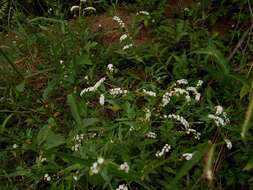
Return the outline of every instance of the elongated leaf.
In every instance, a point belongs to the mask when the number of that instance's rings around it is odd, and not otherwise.
[[[228,61],[226,59],[217,49],[213,48],[205,48],[207,49],[202,49],[198,51],[192,52],[198,54],[203,54],[211,56],[215,58],[217,63],[220,67],[224,73],[225,75],[229,74],[230,70],[229,68]]]
[[[43,148],[45,148],[47,150],[54,148],[61,145],[65,143],[65,140],[63,136],[58,134],[56,134],[52,131],[51,130],[48,134],[48,135],[45,142],[44,141]]]
[[[37,144],[40,146],[46,139],[50,130],[51,129],[47,126],[49,125],[46,125],[42,128],[41,128],[37,136]]]
[[[75,99],[71,93],[69,96],[68,94],[67,100],[71,110],[72,115],[74,118],[79,128],[80,127],[81,129],[82,125],[82,122],[79,114],[78,107],[76,103]]]
[[[87,118],[83,120],[83,126],[86,127],[90,126],[100,121],[99,120],[98,118]]]
[[[177,173],[175,179],[175,180],[168,186],[173,187],[176,182],[177,184],[177,181],[187,174],[194,165],[198,164],[201,159],[208,150],[210,145],[209,143],[204,143],[200,145],[199,145],[196,151],[193,152],[193,155],[191,159],[187,161],[186,160],[184,164],[181,168]]]

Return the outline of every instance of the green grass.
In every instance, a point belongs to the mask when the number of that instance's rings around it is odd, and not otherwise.
[[[252,51],[251,36],[248,35],[231,58],[231,53],[242,37],[252,18],[250,1],[235,1],[229,5],[223,0],[219,7],[214,3],[207,6],[203,0],[200,5],[196,1],[190,8],[168,16],[166,7],[173,6],[167,1],[138,1],[130,3],[108,5],[105,0],[99,4],[90,2],[97,10],[96,15],[102,15],[114,23],[110,31],[100,30],[94,32],[89,21],[89,13],[74,20],[64,19],[64,10],[60,5],[55,7],[52,14],[39,16],[29,15],[18,8],[12,7],[13,15],[11,22],[4,22],[0,36],[0,126],[0,189],[116,189],[123,184],[129,189],[252,189],[252,155]],[[234,5],[238,7],[232,18],[235,27],[229,27],[222,33],[211,30],[223,18],[227,18]],[[122,28],[112,18],[123,9],[131,14],[131,23]],[[143,31],[148,31],[148,38],[141,43],[136,40]],[[136,14],[140,10],[147,10],[150,15]],[[126,39],[120,41],[121,34],[127,34]],[[104,36],[110,43],[103,43]],[[106,13],[99,12],[106,9]]]

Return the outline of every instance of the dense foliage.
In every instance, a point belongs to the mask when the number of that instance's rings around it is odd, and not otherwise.
[[[253,189],[252,167],[252,112],[253,108],[252,83],[253,54],[252,37],[253,25],[252,2],[248,0],[218,1],[213,0],[189,1],[159,0],[112,1],[104,0],[70,1],[50,0],[36,1],[0,1],[0,12],[1,27],[0,42],[0,189],[120,189]]]

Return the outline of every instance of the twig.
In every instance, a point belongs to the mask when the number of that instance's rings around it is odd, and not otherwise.
[[[233,50],[230,54],[228,58],[228,61],[230,61],[241,46],[242,44],[245,40],[245,39],[249,33],[252,29],[253,28],[253,24],[252,23],[251,27],[244,32],[241,38],[234,49]]]

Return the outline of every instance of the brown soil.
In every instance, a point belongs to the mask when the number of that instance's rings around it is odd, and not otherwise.
[[[166,7],[165,15],[170,18],[172,18],[179,15],[183,14],[185,8],[190,8],[193,4],[194,3],[193,0],[169,0],[167,4],[167,9]]]
[[[224,19],[217,21],[214,25],[209,27],[209,31],[212,33],[215,33],[216,32],[223,36],[224,35],[230,30],[233,29],[234,25],[235,25],[233,21],[227,19]]]
[[[103,14],[98,16],[94,16],[87,18],[88,25],[91,31],[99,34],[98,36],[98,40],[103,44],[106,46],[110,46],[111,44],[119,42],[120,35],[121,36],[125,31],[121,30],[117,22],[112,19],[112,16],[109,16],[105,14]],[[142,44],[149,43],[152,41],[152,37],[149,31],[143,27],[140,26],[140,29],[137,35],[133,38],[133,42],[137,45]],[[116,12],[115,16],[119,16],[126,25],[126,29],[127,28],[132,24],[135,14],[131,14],[127,11],[122,9],[120,9]]]

